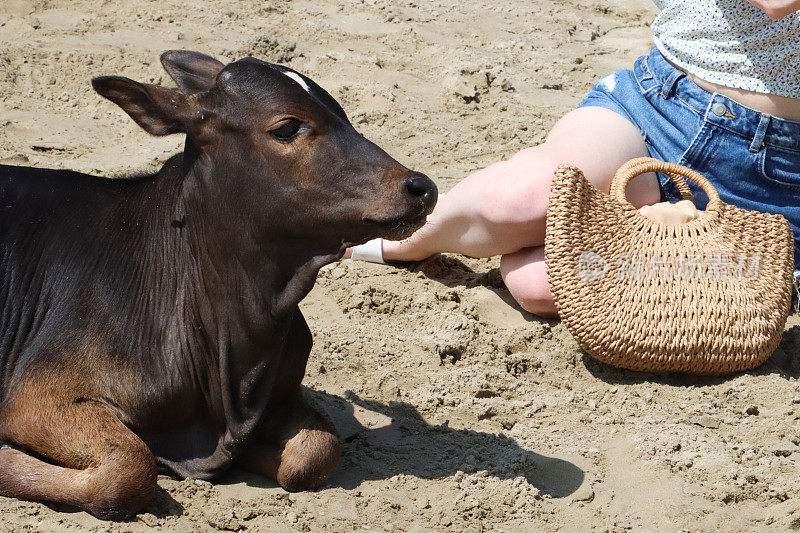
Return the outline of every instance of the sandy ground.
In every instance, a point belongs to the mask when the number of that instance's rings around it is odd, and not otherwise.
[[[781,349],[762,369],[722,380],[635,374],[606,367],[584,357],[562,325],[528,316],[512,305],[497,272],[497,262],[452,256],[433,259],[408,269],[345,262],[325,269],[303,306],[316,337],[306,383],[309,397],[335,420],[343,445],[343,459],[329,486],[316,493],[288,494],[265,479],[236,471],[215,483],[161,479],[158,498],[132,522],[108,524],[76,510],[0,498],[0,530],[143,531],[151,528],[173,531],[339,531],[360,530],[437,531],[766,531],[800,529],[799,467],[800,445],[800,321],[791,318]],[[283,62],[313,77],[339,99],[359,129],[406,164],[435,177],[443,191],[469,172],[541,141],[554,120],[576,104],[592,82],[647,50],[652,7],[643,0],[514,0],[467,2],[432,0],[404,3],[381,0],[208,1],[2,0],[0,7],[0,162],[73,169],[110,176],[155,168],[180,147],[181,138],[150,138],[120,111],[91,92],[89,77],[117,73],[144,81],[167,82],[156,58],[165,49],[189,47],[232,60],[247,55]]]

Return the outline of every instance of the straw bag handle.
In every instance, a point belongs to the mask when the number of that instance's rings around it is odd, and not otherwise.
[[[697,184],[707,195],[709,200],[705,212],[717,211],[722,203],[718,193],[714,187],[702,174],[683,166],[646,157],[629,160],[616,173],[611,184],[611,196],[627,207],[635,209],[633,205],[628,202],[625,192],[628,182],[639,175],[649,172],[660,172],[666,175],[675,183],[683,198],[694,202],[694,198],[686,181],[687,178]]]

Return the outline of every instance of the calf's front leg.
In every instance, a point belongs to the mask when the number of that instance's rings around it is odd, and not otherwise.
[[[292,492],[318,489],[326,484],[337,465],[340,455],[340,446],[332,425],[325,417],[311,408],[302,397],[302,393],[299,391],[276,408],[274,418],[267,423],[257,439],[245,450],[240,460],[240,465],[245,469],[268,477],[275,480],[286,490]]]
[[[150,500],[156,488],[157,472],[154,458],[146,445],[101,402],[58,390],[44,390],[33,384],[24,386],[0,413],[0,440],[15,445],[0,449],[0,495],[21,499],[61,503],[79,507],[102,519],[125,519],[142,510]],[[29,450],[51,462],[46,462],[22,450]]]

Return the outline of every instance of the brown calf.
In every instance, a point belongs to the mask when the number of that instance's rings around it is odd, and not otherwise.
[[[311,335],[297,304],[313,286],[319,268],[340,258],[346,246],[376,237],[403,238],[422,224],[436,201],[436,186],[425,176],[408,170],[355,131],[339,104],[313,81],[287,68],[248,58],[226,65],[199,53],[174,51],[163,54],[162,63],[179,87],[179,91],[114,76],[93,79],[94,89],[118,105],[151,135],[186,133],[186,150],[170,159],[156,175],[112,180],[66,171],[0,166],[0,439],[9,445],[0,449],[0,495],[72,504],[105,518],[123,518],[141,510],[155,490],[157,465],[179,476],[208,479],[236,463],[275,479],[288,490],[314,489],[325,483],[338,462],[339,446],[330,423],[305,403],[299,390],[311,346]]]

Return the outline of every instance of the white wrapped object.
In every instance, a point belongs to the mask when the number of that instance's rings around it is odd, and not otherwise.
[[[382,243],[383,239],[379,238],[368,241],[364,244],[355,246],[352,250],[351,259],[381,264],[386,264],[383,258]]]

